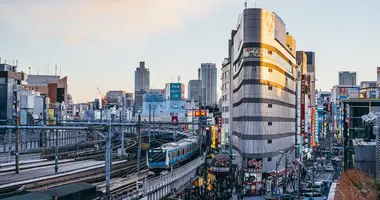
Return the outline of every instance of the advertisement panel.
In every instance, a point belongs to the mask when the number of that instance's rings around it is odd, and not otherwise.
[[[211,131],[212,136],[211,140],[212,138],[211,148],[215,149],[216,147],[216,141],[217,137],[216,128],[215,126],[211,126],[211,129],[212,133]]]
[[[218,130],[217,138],[218,144],[221,144],[222,139],[221,135],[222,131],[222,116],[218,116],[218,122],[217,127],[218,125],[218,129],[217,132]]]
[[[170,100],[181,100],[182,98],[182,92],[181,94],[182,87],[181,83],[170,83]]]
[[[350,88],[344,87],[338,87],[338,99],[347,99],[348,97],[348,89]]]
[[[301,81],[299,78],[297,81],[297,134],[298,140],[297,138],[299,145],[299,154],[301,157],[302,153],[302,143],[301,126],[301,117],[300,119],[301,113]],[[300,77],[300,72],[298,72],[298,77]]]
[[[262,186],[262,159],[245,159],[244,162],[244,178],[243,182],[244,194],[250,195],[254,195],[258,194]]]
[[[301,127],[302,143],[305,144],[305,104],[306,86],[306,77],[307,76],[303,75],[301,77]]]

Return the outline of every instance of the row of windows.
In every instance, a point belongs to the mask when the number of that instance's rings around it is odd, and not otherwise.
[[[229,88],[229,83],[225,83],[227,84],[223,84],[221,90],[222,88],[222,91],[230,89]]]
[[[192,144],[183,148],[169,153],[169,159],[172,160],[184,155],[185,155],[190,152],[194,151],[197,147],[196,144]]]
[[[230,72],[228,69],[227,71],[222,73],[222,80],[227,79],[229,78],[229,74]]]
[[[224,106],[226,107],[222,107],[222,112],[229,112],[229,106]]]
[[[228,100],[228,96],[230,95],[223,95],[222,97],[222,101],[227,101]]]

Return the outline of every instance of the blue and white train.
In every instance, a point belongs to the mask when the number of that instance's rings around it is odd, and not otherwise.
[[[147,165],[151,171],[158,171],[168,169],[188,159],[194,155],[199,152],[199,142],[197,136],[192,136],[185,139],[183,139],[177,142],[168,143],[164,144],[157,148],[151,149],[147,151]]]

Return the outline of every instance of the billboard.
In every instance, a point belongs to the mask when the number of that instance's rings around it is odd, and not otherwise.
[[[286,46],[286,29],[285,24],[278,15],[274,14],[274,39],[275,39],[284,46]]]
[[[181,100],[182,98],[182,84],[180,83],[170,83],[170,100]]]
[[[315,145],[315,108],[311,108],[311,147],[313,148]]]
[[[218,116],[218,121],[217,126],[218,130],[216,131],[218,131],[217,138],[218,144],[221,144],[222,138],[221,133],[222,135],[222,116]]]
[[[262,186],[262,170],[263,168],[262,163],[262,159],[258,159],[252,158],[254,159],[245,159],[244,162],[244,173],[243,186],[243,190],[244,194],[253,195],[258,194]]]
[[[301,78],[301,127],[302,143],[305,143],[305,104],[306,86],[306,75],[302,75]]]
[[[211,148],[215,149],[216,147],[216,142],[217,138],[216,127],[215,126],[211,126],[211,131],[212,129],[211,135],[212,133],[212,137],[211,140],[212,138]]]

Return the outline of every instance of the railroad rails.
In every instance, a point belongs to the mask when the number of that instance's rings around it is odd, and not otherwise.
[[[93,166],[82,169],[70,171],[62,173],[45,176],[36,178],[29,180],[24,180],[12,183],[0,185],[0,193],[3,194],[7,193],[10,194],[19,192],[24,191],[36,191],[49,188],[76,182],[84,182],[93,183],[105,180],[105,164],[100,164],[102,165]],[[119,177],[126,174],[136,167],[137,163],[137,160],[133,160],[129,161],[117,161],[113,163],[112,168],[111,177]]]

